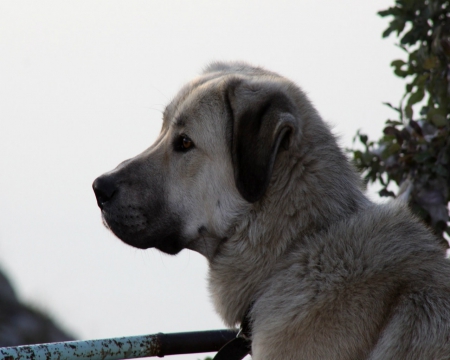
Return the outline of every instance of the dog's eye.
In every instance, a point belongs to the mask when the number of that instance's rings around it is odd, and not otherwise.
[[[182,141],[182,145],[184,149],[188,149],[193,145],[192,141],[188,138],[187,137],[183,137]]]
[[[181,152],[185,152],[193,148],[194,147],[194,143],[193,142],[187,135],[183,134],[178,137],[175,142],[174,145],[175,150]]]

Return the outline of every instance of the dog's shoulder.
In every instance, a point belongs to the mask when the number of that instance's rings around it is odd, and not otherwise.
[[[440,240],[417,218],[411,212],[405,203],[398,201],[392,201],[385,204],[372,204],[364,210],[357,213],[347,221],[338,223],[331,227],[328,235],[336,234],[345,240],[349,241],[349,245],[355,248],[360,248],[361,254],[373,259],[374,265],[391,264],[396,264],[404,268],[409,266],[420,267],[427,262],[445,261],[445,252],[440,244]]]
[[[449,267],[450,263],[445,257],[445,252],[440,245],[439,239],[418,219],[411,212],[405,204],[396,200],[385,204],[371,204],[349,217],[333,224],[326,230],[311,237],[305,249],[314,249],[307,255],[313,259],[324,257],[332,263],[337,261],[342,263],[343,268],[347,269],[349,276],[356,275],[356,277],[363,275],[380,274],[394,272],[397,279],[400,273],[408,274],[417,273],[418,269],[436,268],[439,262]]]
[[[299,240],[295,249],[289,252],[271,277],[266,280],[265,291],[255,304],[253,312],[257,342],[270,343],[273,336],[279,341],[287,329],[298,336],[297,343],[305,343],[305,347],[323,354],[344,353],[372,347],[382,328],[396,312],[409,306],[414,309],[412,321],[427,319],[433,313],[434,318],[444,319],[450,312],[450,287],[448,279],[450,274],[450,264],[434,235],[412,215],[408,209],[400,203],[393,202],[385,205],[372,204],[350,217],[338,222],[315,234]],[[328,339],[336,339],[328,346],[324,346]],[[368,355],[358,353],[357,359]],[[402,332],[402,328],[398,326],[395,331]],[[419,304],[427,304],[427,309]],[[313,341],[311,333],[316,334]]]
[[[409,292],[434,287],[450,296],[450,261],[446,258],[444,250],[440,247],[438,239],[401,203],[393,202],[383,205],[372,204],[350,217],[331,225],[327,229],[299,240],[295,249],[289,252],[271,277],[266,282],[266,296],[272,299],[286,297],[286,292],[292,291],[297,293],[297,308],[302,301],[308,308],[325,306],[332,303],[344,305],[351,308],[352,299],[345,299],[347,294],[359,294],[358,298],[363,302],[369,302],[370,296],[381,301],[383,297],[392,297],[398,292]]]

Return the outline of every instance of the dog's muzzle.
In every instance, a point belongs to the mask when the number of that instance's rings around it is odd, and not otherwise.
[[[143,249],[154,247],[168,254],[175,254],[182,250],[186,241],[181,234],[182,225],[181,218],[175,210],[167,206],[164,200],[164,188],[158,183],[151,184],[142,182],[136,182],[135,179],[130,180],[129,174],[122,170],[104,174],[94,180],[92,185],[98,205],[101,210],[104,223],[116,236],[129,245]],[[139,174],[139,169],[133,169],[135,174]],[[146,179],[142,175],[139,179]]]

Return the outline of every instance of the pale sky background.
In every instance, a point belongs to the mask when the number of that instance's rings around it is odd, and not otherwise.
[[[13,282],[21,299],[49,313],[64,329],[82,339],[224,328],[214,311],[206,287],[207,263],[199,254],[185,251],[173,258],[153,250],[138,250],[124,245],[102,226],[91,184],[97,176],[145,149],[153,142],[161,126],[161,111],[180,86],[200,72],[205,65],[214,60],[244,60],[280,73],[294,80],[305,90],[325,120],[334,126],[343,146],[350,146],[352,138],[359,127],[374,137],[379,137],[384,121],[396,115],[381,103],[387,101],[397,104],[403,92],[403,83],[394,76],[389,66],[391,60],[405,56],[394,44],[394,39],[382,40],[381,34],[389,21],[376,15],[377,11],[393,5],[394,1],[328,0],[263,1],[201,0],[95,1],[0,1],[0,265]],[[198,359],[204,354],[168,358],[178,359]]]

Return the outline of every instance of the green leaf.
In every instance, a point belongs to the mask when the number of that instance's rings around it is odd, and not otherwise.
[[[439,164],[435,167],[435,173],[439,175],[446,178],[449,176],[449,171],[443,166]]]
[[[382,33],[383,38],[387,37],[394,31],[396,31],[398,36],[404,29],[406,23],[404,20],[396,18],[393,18],[395,19],[391,21],[388,28]]]
[[[450,39],[447,38],[441,39],[441,46],[445,55],[446,55],[448,59],[450,56]]]
[[[395,120],[388,120],[387,119],[386,124],[390,125],[397,126],[403,125],[403,122]]]
[[[399,151],[401,147],[400,146],[398,143],[391,143],[383,150],[382,154],[382,158],[385,159],[389,158],[391,156],[396,155]]]
[[[395,107],[391,104],[387,102],[383,102],[383,104],[387,106],[401,114],[401,110],[400,109]]]
[[[423,65],[422,65],[424,69],[429,70],[433,69],[439,66],[440,64],[438,58],[435,56],[430,56],[424,60]]]
[[[440,163],[444,165],[448,164],[449,162],[450,154],[445,151],[445,148],[441,150],[440,159]]]
[[[429,112],[429,106],[423,106],[420,111],[420,115],[424,115],[428,116]]]
[[[382,17],[385,17],[393,14],[393,8],[390,8],[386,10],[378,11],[380,12],[376,13]]]
[[[355,159],[359,159],[362,158],[362,152],[360,150],[357,150],[353,151],[353,154]]]
[[[362,159],[364,163],[368,165],[372,163],[374,155],[369,152],[364,152],[362,155]]]
[[[423,163],[432,158],[432,155],[428,152],[424,151],[426,152],[423,152],[419,153],[414,156],[414,160],[418,163]]]
[[[395,139],[398,133],[399,135],[400,131],[393,126],[388,126],[383,129],[383,133],[386,135],[392,135]]]
[[[411,75],[411,71],[409,69],[407,70],[402,70],[399,68],[395,68],[394,70],[394,74],[398,76],[398,77],[405,78],[410,75]]]
[[[359,137],[360,141],[364,144],[366,145],[367,144],[368,136],[363,134],[360,134]]]
[[[406,62],[400,59],[396,60],[395,60],[391,62],[391,66],[394,67],[399,68],[406,64]]]
[[[411,119],[409,123],[409,125],[419,136],[423,136],[423,132],[421,127],[418,122],[415,121]]]
[[[443,127],[447,125],[447,121],[446,117],[440,114],[435,114],[431,116],[431,121],[435,126],[439,127]]]
[[[407,118],[412,119],[413,115],[412,105],[411,107],[411,105],[407,105],[405,108],[405,114]]]
[[[407,104],[409,106],[411,106],[419,102],[424,98],[425,94],[425,92],[423,86],[421,86],[415,91],[417,92],[412,93],[409,98]]]

